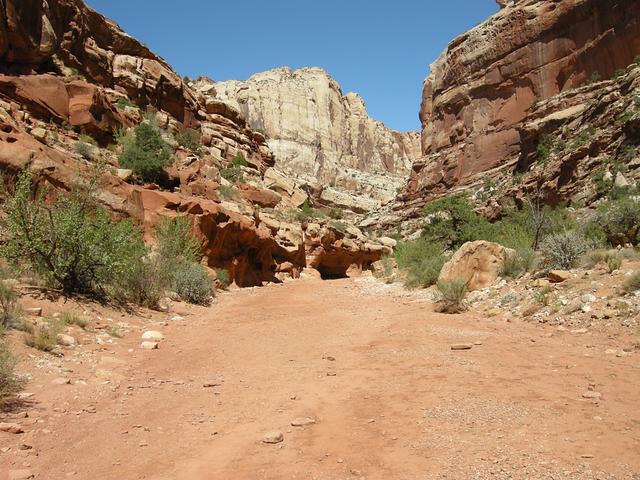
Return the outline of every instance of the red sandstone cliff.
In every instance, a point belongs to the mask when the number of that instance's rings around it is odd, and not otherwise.
[[[488,172],[513,167],[521,156],[522,131],[537,102],[571,90],[595,78],[610,78],[617,69],[630,65],[640,53],[640,3],[636,0],[518,0],[498,2],[503,8],[487,21],[455,39],[431,67],[431,74],[425,79],[421,112],[423,159],[415,164],[405,191],[400,196],[403,212],[414,212],[426,202],[450,190],[477,182]]]

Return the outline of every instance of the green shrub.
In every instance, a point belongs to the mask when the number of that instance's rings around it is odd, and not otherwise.
[[[13,287],[5,281],[0,280],[0,327],[6,327],[15,320],[17,308],[17,301],[18,297]]]
[[[340,210],[335,208],[331,208],[328,212],[328,214],[329,218],[337,220],[339,220],[343,218],[343,212]]]
[[[463,302],[468,292],[467,285],[463,279],[456,278],[448,281],[438,281],[436,285],[439,297],[440,311],[447,313],[459,313],[465,310],[465,307]]]
[[[243,153],[241,152],[240,152],[236,154],[231,163],[233,167],[246,167],[249,165]]]
[[[223,178],[232,183],[240,183],[244,181],[244,174],[241,168],[236,166],[225,168],[220,169],[220,174]]]
[[[218,188],[218,194],[225,199],[229,200],[233,199],[237,197],[239,192],[234,188],[230,186],[224,185],[220,185]]]
[[[507,254],[500,268],[500,275],[505,278],[517,278],[526,273],[534,270],[536,263],[536,255],[532,248],[527,249],[517,250],[512,253]]]
[[[630,276],[626,279],[623,285],[624,291],[628,293],[632,293],[636,292],[640,290],[640,270],[637,270]]]
[[[212,284],[212,279],[203,266],[197,263],[189,262],[182,262],[177,265],[173,278],[174,289],[182,299],[190,303],[201,305],[209,305],[212,296],[215,294]]]
[[[187,217],[176,217],[171,219],[166,218],[161,220],[156,228],[155,235],[157,243],[157,253],[163,259],[195,262],[199,261],[201,254],[201,244],[194,235],[192,221]]]
[[[200,133],[194,129],[188,128],[183,131],[176,134],[175,138],[179,145],[183,147],[193,151],[197,151],[200,146]]]
[[[19,391],[24,383],[22,379],[16,375],[15,370],[17,361],[16,360],[9,350],[7,345],[3,342],[0,342],[0,402]]]
[[[493,238],[492,226],[487,220],[473,211],[467,200],[466,196],[458,194],[448,197],[444,197],[429,204],[424,208],[422,214],[428,218],[422,229],[422,237],[432,242],[442,243],[449,248],[456,249],[468,241]]]
[[[135,130],[135,137],[133,141],[125,140],[119,160],[121,167],[132,170],[136,178],[140,181],[162,183],[166,181],[167,175],[164,169],[169,163],[171,155],[170,148],[164,140],[159,129],[151,123],[147,122],[142,122]]]
[[[609,253],[607,250],[601,249],[594,249],[586,252],[583,256],[581,260],[582,265],[586,268],[589,269],[593,268],[599,264],[607,261]]]
[[[139,259],[121,283],[116,297],[121,301],[126,302],[131,302],[135,304],[153,308],[157,307],[171,283],[171,278],[170,265],[158,256],[151,256],[147,258]]]
[[[443,245],[437,242],[432,242],[424,238],[419,238],[417,240],[399,243],[395,250],[396,261],[400,269],[406,272],[406,286],[410,288],[423,287],[427,287],[436,283],[441,270],[446,260],[443,254],[444,249]]]
[[[613,273],[615,271],[620,269],[622,265],[622,257],[616,252],[614,253],[609,255],[606,261],[608,270],[609,273]]]
[[[100,208],[95,200],[92,183],[88,189],[77,188],[69,192],[59,193],[53,202],[46,203],[42,194],[32,198],[31,175],[25,171],[18,177],[14,195],[9,197],[5,206],[6,215],[0,223],[0,254],[16,267],[25,262],[38,274],[54,286],[62,288],[66,294],[78,292],[108,297],[109,289],[119,283],[145,251],[142,235],[129,221],[112,221],[104,209]]]
[[[640,202],[635,198],[631,196],[624,196],[617,199],[607,201],[598,208],[596,219],[596,223],[600,225],[606,234],[609,241],[614,244],[631,243],[636,246],[640,241],[639,235],[640,225]]]
[[[132,101],[125,97],[120,97],[116,102],[115,104],[117,109],[122,110],[123,110],[128,107],[137,107]]]
[[[596,83],[600,81],[602,77],[599,71],[594,71],[589,79],[587,83]]]
[[[626,69],[622,68],[615,70],[614,74],[614,78],[619,78],[625,75],[626,73]]]
[[[221,268],[215,268],[216,276],[216,278],[220,285],[220,288],[225,289],[230,285],[230,276],[228,270]]]
[[[570,269],[576,266],[577,262],[589,248],[588,241],[578,232],[571,230],[547,236],[540,244],[540,248],[545,260],[545,264],[548,268],[563,269]]]
[[[548,164],[553,147],[553,138],[549,135],[545,134],[540,137],[538,144],[536,148],[536,155],[537,161],[544,165]]]

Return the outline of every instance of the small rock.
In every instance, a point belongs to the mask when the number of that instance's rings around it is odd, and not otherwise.
[[[132,177],[133,173],[133,171],[129,169],[117,169],[116,172],[116,176],[121,179],[125,181],[127,181]]]
[[[22,469],[20,470],[10,470],[9,472],[8,479],[11,480],[26,480],[30,479],[35,478],[35,476],[31,470],[26,469]]]
[[[599,399],[601,398],[601,394],[599,392],[593,391],[587,391],[582,394],[582,396],[583,398],[588,399]]]
[[[278,431],[267,432],[263,437],[262,442],[266,444],[277,444],[283,442],[284,438],[284,436],[282,432]]]
[[[455,344],[450,346],[451,350],[458,351],[466,350],[470,350],[472,347],[472,345],[470,344]]]
[[[595,302],[597,299],[595,295],[591,294],[585,294],[581,296],[581,301],[586,304]]]
[[[585,459],[589,459],[594,458],[594,455],[592,454],[583,454],[582,453],[581,458]]]
[[[177,315],[174,316],[169,319],[172,321],[181,321],[185,320],[184,317]]]
[[[63,346],[72,347],[76,345],[76,341],[75,338],[69,335],[60,333],[62,334],[57,335],[57,343]]]
[[[569,271],[561,270],[551,270],[550,272],[549,270],[547,277],[551,282],[556,283],[560,283],[565,281],[571,278],[571,273]]]
[[[572,335],[573,334],[583,334],[588,333],[588,329],[586,328],[579,328],[581,329],[577,329],[571,330]]]
[[[145,341],[140,344],[140,348],[149,350],[158,349],[159,347],[159,342]]]
[[[43,128],[38,127],[31,130],[30,133],[33,137],[42,143],[46,143],[47,135],[47,131]]]
[[[0,431],[8,433],[16,434],[20,434],[24,432],[24,431],[20,425],[16,423],[0,423]]]
[[[535,280],[531,283],[531,286],[535,288],[545,288],[549,286],[550,285],[550,281],[549,280],[540,278]]]
[[[67,385],[71,384],[71,379],[66,377],[61,377],[54,379],[51,383],[55,385]]]
[[[30,315],[34,316],[38,316],[38,317],[42,316],[42,307],[36,307],[32,308],[28,308],[24,309],[24,312]]]
[[[147,331],[142,334],[142,340],[156,341],[160,341],[164,339],[164,337],[162,333],[157,331]]]
[[[291,422],[291,426],[298,427],[303,427],[315,424],[316,423],[315,419],[307,417],[305,418],[299,418],[295,419]]]

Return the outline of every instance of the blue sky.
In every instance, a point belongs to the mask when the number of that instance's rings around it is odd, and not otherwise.
[[[398,130],[419,129],[418,113],[421,99],[422,82],[429,70],[429,65],[453,38],[499,10],[494,0],[224,0],[86,0],[91,7],[116,21],[126,31],[148,45],[152,50],[166,59],[178,73],[192,77],[206,75],[216,80],[245,79],[255,73],[280,66],[300,67],[317,66],[324,68],[340,83],[344,93],[355,91],[364,97],[370,116]]]

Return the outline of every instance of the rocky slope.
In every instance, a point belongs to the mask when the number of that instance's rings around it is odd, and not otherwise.
[[[204,77],[193,83],[194,88],[209,98],[229,104],[242,113],[252,127],[265,133],[268,145],[274,153],[277,167],[316,194],[322,203],[347,208],[361,212],[375,209],[394,198],[399,188],[404,184],[412,163],[420,155],[419,135],[415,132],[403,133],[391,130],[369,117],[362,98],[354,93],[343,94],[338,83],[320,68],[305,68],[293,71],[285,67],[257,74],[245,81],[214,82]]]
[[[405,218],[416,214],[425,202],[456,189],[466,189],[513,172],[515,168],[525,172],[532,143],[535,151],[539,139],[531,134],[531,122],[544,116],[557,114],[565,119],[582,111],[581,105],[588,109],[628,94],[628,84],[612,84],[596,80],[611,78],[617,70],[629,66],[640,52],[640,4],[633,0],[613,0],[609,2],[594,0],[565,0],[551,1],[519,0],[498,2],[504,8],[490,19],[455,39],[431,67],[431,73],[425,80],[421,113],[423,158],[414,164],[410,179],[395,208],[396,213]],[[614,139],[637,146],[637,140],[620,138],[626,133],[614,123],[605,125]],[[578,136],[587,125],[569,122],[567,136]],[[572,168],[563,168],[561,184],[573,183]],[[603,151],[591,151],[590,158],[597,157]],[[592,110],[590,118],[596,117],[602,111]],[[592,83],[591,87],[577,88]]]
[[[346,275],[347,271],[366,269],[385,252],[390,252],[390,238],[382,242],[368,238],[356,228],[326,219],[299,221],[296,208],[303,203],[307,195],[273,167],[274,159],[263,135],[251,129],[239,112],[223,102],[203,96],[186,86],[168,64],[109,20],[87,7],[81,0],[7,0],[0,3],[0,172],[9,181],[20,169],[30,168],[39,184],[68,189],[100,158],[110,168],[100,181],[100,200],[116,214],[135,217],[149,234],[160,216],[191,215],[202,241],[206,265],[226,268],[239,287],[299,276],[306,267],[311,273],[330,277]],[[127,184],[128,172],[119,170],[117,148],[104,148],[113,142],[116,132],[141,123],[145,117],[154,120],[175,152],[169,172],[175,191],[163,191],[156,185]],[[198,130],[201,145],[196,149],[180,148],[173,136],[187,128]],[[241,154],[247,165],[235,166],[243,173],[233,186],[220,175]],[[89,135],[97,143],[79,149]]]

